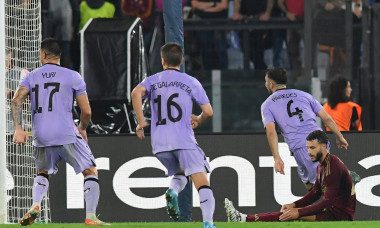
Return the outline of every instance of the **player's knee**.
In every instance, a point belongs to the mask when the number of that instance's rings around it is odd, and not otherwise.
[[[96,168],[97,167],[92,166],[91,168],[87,169],[82,172],[83,176],[85,177],[89,175],[95,176],[98,177],[98,172]]]
[[[204,185],[200,186],[197,190],[198,190],[198,192],[202,189],[210,189],[211,191],[211,187],[208,185]]]
[[[49,176],[47,172],[45,171],[41,172],[38,172],[37,176],[41,176],[47,179],[48,180],[49,180]]]
[[[307,190],[307,191],[311,191],[312,187],[313,189],[314,184],[309,182],[308,182],[304,184],[306,185],[305,186]]]

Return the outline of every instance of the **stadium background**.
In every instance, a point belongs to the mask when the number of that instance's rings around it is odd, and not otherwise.
[[[262,102],[267,96],[263,81],[264,71],[253,69],[247,57],[249,48],[239,50],[238,54],[243,56],[241,68],[225,70],[218,69],[198,71],[187,67],[186,72],[199,78],[205,88],[216,110],[213,120],[202,127],[198,132],[207,133],[198,136],[198,140],[212,162],[217,158],[225,156],[233,156],[246,159],[241,161],[247,165],[252,164],[256,173],[253,181],[246,185],[247,180],[238,181],[236,173],[230,168],[216,168],[211,177],[217,201],[215,219],[219,221],[225,221],[222,201],[224,197],[228,197],[247,212],[275,211],[279,209],[278,195],[274,189],[273,170],[269,165],[270,153],[262,127],[259,108]],[[380,122],[378,118],[380,94],[378,90],[380,82],[379,45],[380,25],[380,7],[378,3],[370,6],[368,0],[363,0],[363,20],[359,23],[352,23],[350,13],[345,13],[344,38],[341,45],[346,47],[346,63],[341,68],[346,72],[345,76],[352,80],[353,92],[353,100],[363,106],[363,124],[365,130],[380,130]],[[102,158],[99,162],[102,194],[98,212],[103,220],[112,221],[169,221],[161,202],[152,206],[158,209],[137,209],[129,204],[140,205],[145,200],[138,200],[126,203],[122,201],[117,189],[127,189],[132,183],[114,183],[116,177],[123,178],[118,171],[127,162],[144,156],[149,162],[151,158],[149,138],[142,142],[133,135],[114,135],[90,136],[90,145],[96,158]],[[304,73],[297,84],[288,85],[313,93],[318,99],[327,79],[319,75],[325,68],[315,69],[313,64],[312,37],[321,32],[313,30],[313,25],[316,21],[313,5],[317,0],[305,2],[305,17],[303,23],[293,23],[282,19],[263,22],[256,20],[233,21],[228,19],[203,21],[189,20],[184,21],[186,35],[204,30],[230,31],[235,30],[245,34],[252,29],[261,30],[270,30],[296,28],[303,30],[305,35],[302,48]],[[357,171],[364,178],[360,185],[364,196],[358,197],[358,211],[355,218],[359,220],[379,220],[380,195],[379,160],[377,150],[379,133],[366,132],[362,133],[344,133],[351,145],[348,151],[337,151],[333,143],[333,153],[338,155],[350,169]],[[50,193],[53,200],[51,206],[52,222],[81,222],[84,214],[81,185],[82,180],[72,176],[66,166],[62,166],[59,174],[53,178]],[[133,178],[153,177],[163,182],[159,184],[154,181],[143,188],[132,188],[132,193],[145,198],[162,196],[165,186],[164,174],[151,166],[131,173]],[[91,99],[94,115],[94,126],[109,126],[118,122],[112,112],[96,105],[97,100]],[[361,64],[352,67],[353,47],[353,28],[361,28],[362,45]],[[300,196],[304,194],[304,189],[296,174],[296,168],[292,168],[291,182],[285,182],[290,189],[284,188],[282,192],[288,192]],[[237,203],[240,195],[237,186],[241,182],[245,190],[255,197],[256,206],[243,206]],[[21,45],[28,36],[24,36],[25,27],[17,26],[22,32],[11,34],[12,39],[17,40],[16,44],[24,48],[32,47],[38,49],[38,39],[31,45]],[[30,58],[24,58],[22,50],[16,50],[14,60],[27,63],[21,67],[33,70],[36,66],[29,64]],[[22,215],[29,205],[30,197],[24,197],[23,193],[15,193],[26,202],[22,210],[17,207],[18,213]],[[194,208],[193,220],[201,220],[200,210]],[[367,168],[357,163],[368,157],[371,162]],[[34,179],[34,168],[28,175],[18,174],[18,178],[24,176],[30,179]],[[260,157],[264,157],[267,165],[260,165]],[[124,109],[112,109],[118,105],[111,104],[107,108],[118,111]],[[124,119],[120,121],[125,128],[121,131],[128,132]],[[184,58],[188,59],[192,53],[186,50]],[[20,183],[19,188],[24,189],[24,184],[30,186],[30,183]],[[337,37],[331,36],[331,42],[336,42]],[[245,176],[253,176],[252,172],[247,172]],[[25,151],[15,151],[19,156]],[[160,187],[149,188],[154,183]],[[350,5],[352,1],[345,1],[346,5]],[[187,36],[185,40],[191,40],[192,36]],[[14,189],[9,189],[8,193],[13,193]],[[242,202],[251,202],[242,198]],[[190,42],[185,47],[192,47]],[[80,187],[73,190],[72,186]],[[332,20],[326,23],[334,24]],[[129,118],[133,115],[127,112]],[[29,157],[29,164],[33,164]],[[219,134],[228,132],[232,134]],[[245,134],[240,132],[252,132]]]

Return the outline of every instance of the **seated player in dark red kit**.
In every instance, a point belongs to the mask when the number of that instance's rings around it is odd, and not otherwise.
[[[290,204],[283,205],[280,212],[265,213],[249,215],[244,214],[235,209],[231,201],[225,198],[225,208],[229,222],[257,222],[288,221],[293,220],[316,221],[325,221],[354,220],[354,216],[356,204],[356,198],[354,186],[349,171],[342,161],[336,156],[329,153],[327,149],[328,139],[327,135],[323,131],[315,130],[308,135],[306,144],[310,158],[314,162],[319,162],[316,181],[311,191],[306,194],[303,198]],[[318,201],[322,195],[322,200]]]

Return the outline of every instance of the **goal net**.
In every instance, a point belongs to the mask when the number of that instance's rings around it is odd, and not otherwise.
[[[14,129],[10,109],[11,100],[18,86],[20,81],[28,72],[33,70],[40,66],[39,49],[41,38],[41,0],[4,0],[4,13],[0,15],[4,16],[5,26],[0,25],[0,29],[5,27],[5,48],[0,44],[1,51],[5,51],[5,64],[6,68],[5,73],[5,84],[6,94],[5,98],[6,116],[6,159],[7,221],[9,223],[18,223],[20,219],[29,209],[32,204],[32,190],[34,178],[37,175],[34,161],[31,140],[24,146],[19,146],[13,143],[12,140]],[[31,112],[29,99],[27,99],[23,108],[23,128],[31,137]],[[42,209],[40,217],[36,222],[49,223],[50,219],[49,199],[47,193],[42,203]]]

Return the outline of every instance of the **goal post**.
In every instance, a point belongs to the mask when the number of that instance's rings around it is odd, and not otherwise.
[[[7,123],[6,114],[6,100],[5,93],[6,95],[5,70],[5,61],[0,61],[0,122],[0,224],[3,224],[7,222],[7,202],[6,179],[6,121]],[[4,4],[0,4],[0,47],[5,47],[5,8]],[[0,49],[0,60],[5,60],[5,48]]]
[[[31,140],[21,147],[12,142],[14,130],[13,123],[11,116],[11,100],[21,80],[27,73],[39,67],[40,65],[39,51],[41,39],[41,0],[3,0],[0,6],[0,118],[0,224],[7,223],[18,223],[21,218],[29,209],[32,204],[32,194],[33,182],[37,172],[33,157],[33,148]],[[26,99],[23,107],[22,116],[23,128],[31,138],[32,126],[30,100]],[[40,218],[35,222],[50,223],[50,215],[49,198],[47,193],[42,203],[42,208]]]

